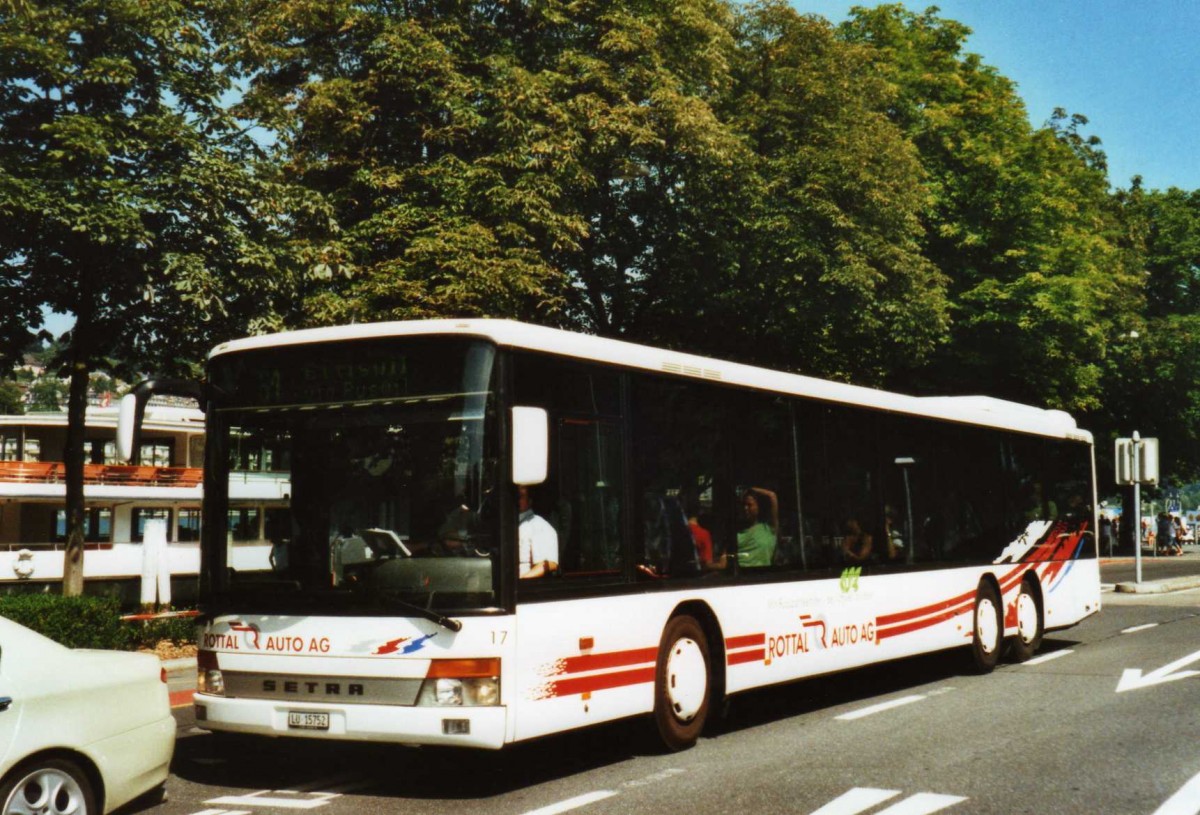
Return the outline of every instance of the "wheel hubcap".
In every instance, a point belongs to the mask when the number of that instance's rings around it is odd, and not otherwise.
[[[82,790],[74,778],[61,770],[44,768],[33,771],[18,783],[5,803],[2,815],[86,815],[86,808]]]
[[[978,603],[976,615],[976,634],[983,652],[990,654],[998,647],[999,635],[999,627],[997,622],[996,607],[989,598],[983,598]]]
[[[666,668],[667,694],[674,716],[683,723],[690,722],[700,710],[704,702],[707,685],[707,673],[703,651],[695,640],[688,638],[682,638],[673,645],[667,659]]]
[[[1038,619],[1037,601],[1030,595],[1022,591],[1017,598],[1018,632],[1022,642],[1027,644],[1032,642],[1037,635]]]

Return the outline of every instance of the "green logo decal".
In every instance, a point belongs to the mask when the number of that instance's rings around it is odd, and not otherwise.
[[[840,581],[840,588],[843,593],[848,593],[852,591],[857,591],[859,587],[859,580],[862,570],[862,566],[857,567],[847,567],[842,573]]]

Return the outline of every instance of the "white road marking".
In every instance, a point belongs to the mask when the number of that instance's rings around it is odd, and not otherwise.
[[[1200,774],[1197,774],[1156,810],[1154,815],[1197,815],[1200,811]]]
[[[838,720],[847,721],[854,720],[905,705],[924,700],[927,697],[923,695],[911,695],[858,710],[835,717]]]
[[[815,811],[811,815],[857,815],[883,802],[900,795],[901,791],[867,788],[854,788]]]
[[[526,812],[524,815],[555,815],[585,806],[617,795],[615,791],[595,791],[537,809]]]
[[[947,808],[968,799],[964,797],[930,793],[918,793],[903,800],[878,813],[877,815],[929,815]]]
[[[308,793],[308,797],[304,798],[296,797],[281,797],[287,795],[286,791],[259,791],[241,796],[225,796],[205,801],[206,804],[247,807],[274,807],[284,809],[315,809],[326,805],[340,796],[334,793]]]
[[[1032,666],[1045,663],[1068,655],[1072,654],[1073,650],[1069,649],[1065,649],[1045,654],[1029,660],[1021,664],[1025,666]]]
[[[1151,623],[1132,627],[1123,630],[1119,633],[1126,634],[1133,633],[1153,628],[1158,626],[1158,623]]]
[[[1125,669],[1116,689],[1118,693],[1130,690],[1135,690],[1200,675],[1200,671],[1189,670],[1174,672],[1186,666],[1200,660],[1200,650],[1144,675],[1142,669]]]
[[[812,813],[812,815],[859,815],[874,807],[900,795],[901,791],[870,788],[854,788]],[[917,793],[906,798],[877,813],[877,815],[929,815],[969,799],[964,797],[931,793]]]
[[[248,811],[226,810],[218,809],[209,809],[197,813],[193,813],[193,815],[253,815]]]
[[[678,768],[669,768],[638,779],[627,781],[621,784],[621,788],[634,788],[651,784],[679,775],[687,773],[686,770]]]

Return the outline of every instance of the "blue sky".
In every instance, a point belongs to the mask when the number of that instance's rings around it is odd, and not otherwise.
[[[916,13],[936,4],[942,17],[959,21],[973,29],[965,50],[976,53],[1017,85],[1034,125],[1042,125],[1057,106],[1088,117],[1087,135],[1097,135],[1108,158],[1110,184],[1126,189],[1134,175],[1142,175],[1144,187],[1163,189],[1173,186],[1192,190],[1200,187],[1200,2],[1192,0],[944,0],[940,2],[903,2]],[[819,14],[835,24],[844,20],[853,5],[873,6],[877,3],[830,0],[792,0],[793,6],[802,12]]]

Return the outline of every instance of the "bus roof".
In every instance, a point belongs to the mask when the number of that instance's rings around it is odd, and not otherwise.
[[[256,336],[223,343],[212,350],[210,359],[224,354],[289,345],[417,335],[466,335],[491,340],[500,346],[529,350],[603,363],[889,411],[1089,442],[1093,441],[1090,432],[1078,428],[1074,419],[1067,413],[984,396],[953,396],[919,397],[799,375],[515,321],[491,319],[440,319],[432,320],[371,323],[311,329]]]

